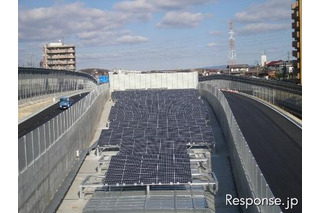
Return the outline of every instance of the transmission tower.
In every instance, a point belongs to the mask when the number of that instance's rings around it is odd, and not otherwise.
[[[233,27],[233,23],[231,20],[229,23],[229,30],[230,30],[228,34],[229,36],[229,42],[228,59],[228,64],[231,65],[235,65],[236,63],[236,58],[235,43]]]

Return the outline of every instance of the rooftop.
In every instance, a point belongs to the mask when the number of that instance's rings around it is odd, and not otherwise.
[[[249,65],[247,64],[237,64],[233,65],[228,65],[227,68],[249,68]]]

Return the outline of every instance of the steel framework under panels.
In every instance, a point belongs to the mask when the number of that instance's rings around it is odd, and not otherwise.
[[[90,193],[94,193],[94,190],[98,188],[106,190],[112,188],[127,189],[131,187],[145,187],[146,194],[148,195],[150,191],[150,187],[159,186],[161,187],[166,186],[172,187],[175,186],[190,186],[188,187],[196,186],[200,186],[202,187],[207,186],[210,191],[214,194],[218,191],[218,180],[213,172],[211,172],[211,163],[210,159],[211,154],[208,150],[198,149],[192,149],[194,150],[189,150],[191,173],[192,180],[187,183],[156,183],[148,184],[138,183],[128,184],[126,183],[106,184],[105,180],[106,176],[104,175],[90,175],[85,178],[81,184],[79,188],[80,192],[80,198],[83,198],[85,194]],[[112,154],[110,155],[101,155],[98,161],[98,172],[107,169],[110,164]],[[105,167],[102,166],[105,165]]]
[[[84,198],[85,194],[92,193],[90,194],[94,193],[95,189],[99,188],[106,191],[107,190],[111,190],[112,188],[116,188],[123,189],[135,187],[145,187],[146,195],[149,195],[150,191],[150,187],[157,186],[171,187],[178,186],[185,186],[189,187],[198,186],[207,186],[212,187],[211,191],[214,195],[218,190],[218,181],[214,173],[209,173],[207,174],[197,174],[193,175],[199,177],[196,179],[200,180],[199,176],[201,176],[208,180],[205,183],[204,180],[198,182],[178,183],[167,183],[163,184],[159,183],[147,184],[140,183],[142,184],[133,183],[135,184],[111,184],[113,185],[103,183],[105,176],[101,175],[88,175],[82,182],[79,187],[79,198],[82,199]]]
[[[190,187],[187,193],[179,191],[179,189],[175,189],[174,191],[158,191],[151,195],[140,194],[140,191],[133,192],[131,191],[117,191],[97,192],[94,197],[91,198],[85,207],[83,211],[84,213],[101,212],[112,212],[116,211],[131,212],[188,212],[211,212],[209,208],[208,208],[210,204],[206,201],[205,195],[194,190]]]

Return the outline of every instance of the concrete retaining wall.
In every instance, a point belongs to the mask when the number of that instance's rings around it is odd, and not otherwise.
[[[266,101],[283,109],[298,117],[298,118],[302,118],[302,96],[301,91],[297,90],[290,89],[288,85],[288,90],[284,90],[284,86],[280,87],[281,86],[276,86],[271,84],[274,81],[269,81],[271,85],[266,84],[264,85],[256,85],[251,82],[245,83],[247,82],[236,81],[227,80],[219,79],[204,81],[203,82],[212,84],[218,87],[218,88],[236,90],[243,93],[251,95]],[[295,85],[289,85],[291,86],[297,86]],[[253,79],[248,79],[251,80]]]
[[[257,198],[261,199],[266,198],[273,198],[274,196],[259,168],[239,127],[234,117],[226,99],[222,93],[218,88],[213,86],[208,83],[199,83],[199,89],[200,95],[206,99],[210,104],[214,111],[214,112],[218,119],[226,141],[227,143],[231,160],[231,165],[237,188],[239,198]],[[259,206],[253,205],[246,209],[243,205],[242,208],[243,212],[253,213],[262,212],[269,212],[280,213],[281,211],[280,206],[269,206],[263,205]]]
[[[77,149],[81,153],[84,149],[88,148],[92,139],[100,118],[105,103],[110,97],[110,89],[106,89],[91,101],[91,105],[87,107],[87,109],[73,124],[70,128],[57,138],[55,142],[51,144],[49,148],[44,152],[19,174],[18,181],[18,199],[19,213],[31,212],[33,213],[42,212],[46,207],[55,194],[66,177],[72,165],[78,160],[76,156]],[[76,104],[85,104],[80,101]]]

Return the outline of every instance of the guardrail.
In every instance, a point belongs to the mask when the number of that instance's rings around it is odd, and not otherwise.
[[[19,212],[42,212],[56,192],[67,175],[74,162],[76,162],[79,154],[89,146],[105,103],[110,97],[110,93],[109,84],[104,84],[94,88],[88,95],[68,109],[61,113],[56,117],[24,136],[18,139],[18,168]]]
[[[275,198],[259,167],[240,129],[228,103],[222,92],[217,88],[206,82],[199,83],[200,95],[206,98],[214,110],[217,116],[228,144],[232,167],[234,173],[236,184],[240,197],[247,198],[270,199]],[[275,205],[274,206],[268,205],[261,205],[259,206],[252,206],[247,209],[242,209],[246,212],[280,213],[281,211],[280,207]]]
[[[251,95],[252,95],[269,102],[285,110],[298,117],[298,118],[302,118],[302,86],[286,82],[282,82],[273,80],[268,80],[245,77],[225,75],[210,75],[212,76],[200,77],[198,82],[211,82],[219,88],[235,90]]]
[[[55,93],[60,93],[68,91],[83,90],[90,90],[95,87],[97,83],[96,79],[88,74],[70,71],[62,70],[58,70],[35,68],[28,68],[18,67],[18,97],[19,103],[24,100],[28,101],[32,100],[33,101],[41,98],[45,96],[51,95]]]

